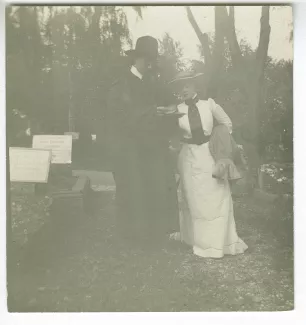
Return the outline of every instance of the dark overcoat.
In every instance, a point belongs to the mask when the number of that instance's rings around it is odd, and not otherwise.
[[[161,104],[161,92],[156,83],[140,79],[128,71],[118,80],[114,83],[109,92],[108,107],[108,138],[109,148],[116,185],[117,217],[117,225],[123,235],[135,238],[153,239],[158,241],[168,233],[179,231],[179,219],[175,178],[169,150],[168,138],[174,130],[177,122],[168,117],[161,117],[157,115],[157,106]]]

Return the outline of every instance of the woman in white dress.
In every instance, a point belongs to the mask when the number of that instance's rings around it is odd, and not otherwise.
[[[212,177],[215,162],[209,150],[209,137],[212,131],[214,119],[219,123],[226,125],[231,134],[232,124],[230,119],[223,109],[211,99],[203,100],[198,99],[194,82],[197,75],[183,73],[171,82],[180,86],[181,95],[185,101],[178,106],[178,111],[185,114],[178,120],[183,144],[178,159],[178,167],[181,181],[180,185],[183,197],[183,203],[181,219],[180,239],[193,247],[193,253],[198,256],[206,258],[221,258],[226,254],[234,255],[243,253],[248,247],[237,235],[234,217],[233,205],[230,186],[227,180],[221,180]]]

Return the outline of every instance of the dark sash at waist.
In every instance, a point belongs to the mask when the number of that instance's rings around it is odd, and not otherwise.
[[[206,143],[209,142],[210,138],[210,134],[209,136],[205,136],[201,138],[201,141],[195,141],[195,139],[191,138],[190,139],[184,138],[183,137],[182,142],[188,144],[201,145]]]

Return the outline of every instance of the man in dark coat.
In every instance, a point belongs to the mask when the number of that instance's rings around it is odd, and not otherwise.
[[[175,177],[170,157],[168,136],[170,126],[176,118],[168,115],[175,111],[176,106],[159,107],[158,99],[160,94],[157,85],[148,77],[150,69],[156,62],[158,55],[158,44],[156,40],[149,36],[138,38],[135,50],[126,51],[133,61],[132,67],[118,80],[113,84],[110,90],[108,104],[108,138],[111,154],[113,171],[116,184],[117,222],[120,235],[127,239],[141,241],[142,244],[156,242],[162,242],[170,233],[179,231],[179,218]]]

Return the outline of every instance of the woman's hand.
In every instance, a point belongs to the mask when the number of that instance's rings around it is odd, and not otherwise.
[[[173,113],[177,112],[177,106],[175,105],[168,105],[170,106],[157,107],[157,111],[158,115],[172,114]]]

